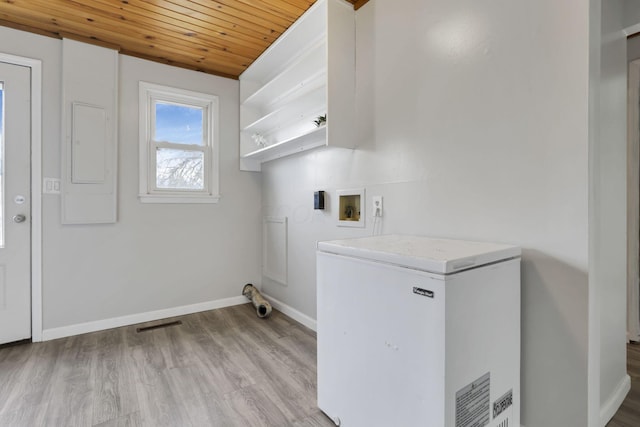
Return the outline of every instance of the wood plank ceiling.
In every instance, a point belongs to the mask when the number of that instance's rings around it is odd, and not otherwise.
[[[117,49],[124,54],[226,77],[236,78],[301,15],[313,4],[316,0],[0,0],[0,25],[58,38],[68,38]],[[357,9],[369,0],[348,0]]]

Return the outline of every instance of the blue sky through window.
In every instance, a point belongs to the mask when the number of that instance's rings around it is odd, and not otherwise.
[[[192,144],[203,145],[203,111],[201,108],[158,102],[156,102],[155,107],[156,120],[155,139],[157,141],[169,142],[183,144]]]

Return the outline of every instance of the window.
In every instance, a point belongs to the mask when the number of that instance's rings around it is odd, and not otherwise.
[[[140,100],[140,198],[142,202],[153,203],[214,203],[218,201],[218,97],[144,82],[140,82],[139,90]]]

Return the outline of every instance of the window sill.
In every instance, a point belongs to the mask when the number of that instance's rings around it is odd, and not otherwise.
[[[205,196],[195,195],[171,195],[157,194],[159,195],[151,194],[141,194],[139,196],[140,202],[144,203],[165,204],[206,204],[217,203],[220,199],[220,195],[209,195]]]

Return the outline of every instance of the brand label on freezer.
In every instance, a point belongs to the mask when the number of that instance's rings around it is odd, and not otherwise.
[[[489,424],[490,416],[490,372],[486,374],[456,392],[456,420],[455,427],[483,427]]]
[[[431,298],[434,298],[434,292],[429,290],[424,289],[417,287],[413,287],[413,293]]]
[[[503,411],[512,405],[513,401],[513,390],[510,390],[502,396],[493,403],[493,419],[500,415]]]

